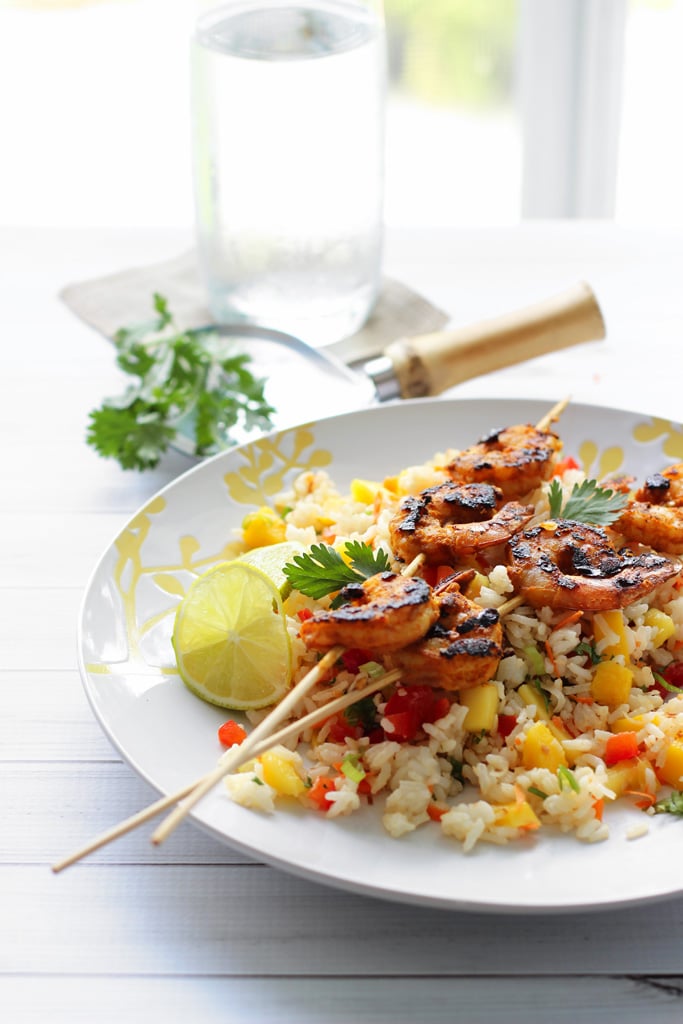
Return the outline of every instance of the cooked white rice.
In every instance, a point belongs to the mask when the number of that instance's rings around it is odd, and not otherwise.
[[[376,725],[373,735],[361,735],[342,742],[330,742],[331,722],[303,737],[296,766],[306,788],[298,800],[312,807],[310,793],[319,777],[332,780],[334,787],[325,797],[326,817],[350,815],[371,802],[386,832],[397,839],[419,828],[438,828],[468,851],[481,842],[502,844],[539,835],[545,827],[571,833],[584,843],[604,840],[609,834],[609,805],[618,799],[652,813],[653,800],[666,791],[658,777],[672,742],[683,736],[683,695],[664,700],[656,688],[654,672],[683,656],[683,599],[678,578],[622,611],[628,655],[616,654],[613,661],[628,664],[634,679],[628,698],[619,706],[598,703],[590,694],[596,666],[580,644],[592,643],[596,659],[620,639],[608,629],[604,617],[587,613],[573,619],[565,613],[522,605],[502,617],[506,647],[494,680],[498,691],[498,724],[482,735],[473,736],[465,727],[467,708],[459,703],[459,693],[450,693],[450,710],[436,722],[425,724],[415,742],[392,742],[389,726],[377,740],[388,693],[375,695]],[[290,491],[277,497],[276,507],[285,509],[286,539],[311,544],[326,540],[341,550],[347,540],[360,540],[391,553],[389,523],[401,497],[443,481],[447,452],[422,465],[403,470],[390,487],[379,487],[373,505],[341,493],[325,471],[302,473]],[[240,804],[267,813],[287,805],[276,789],[266,784],[257,763],[226,780],[228,795]],[[328,606],[329,599],[314,602],[294,591],[285,604],[296,663],[295,681],[301,678],[318,659],[299,639],[300,610]],[[564,770],[525,764],[524,752],[528,734],[539,721],[546,722],[560,748]],[[496,564],[477,578],[477,604],[499,609],[514,592],[505,564]],[[639,754],[630,782],[627,762],[608,766],[603,758],[610,738],[622,728],[636,733]],[[301,714],[348,689],[366,684],[366,677],[341,668],[332,682],[321,685],[301,704]],[[660,609],[673,623],[672,635],[660,644],[657,627],[647,621],[650,609]],[[537,514],[531,525],[549,516],[546,484],[532,495]],[[647,833],[646,816],[629,828],[629,839]],[[561,481],[566,491],[583,476],[570,470]],[[338,768],[351,755],[358,772],[347,775]],[[599,618],[605,635],[594,644],[592,627]],[[541,700],[529,702],[528,685],[534,686]],[[499,723],[515,719],[512,729],[502,731]],[[532,669],[529,649],[536,652]]]

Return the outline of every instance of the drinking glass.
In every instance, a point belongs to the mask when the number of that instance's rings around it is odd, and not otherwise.
[[[247,323],[287,331],[318,347],[351,335],[365,323],[378,295],[382,259],[386,53],[382,0],[226,0],[210,6],[198,17],[192,43],[193,158],[199,263],[214,320],[224,324]]]

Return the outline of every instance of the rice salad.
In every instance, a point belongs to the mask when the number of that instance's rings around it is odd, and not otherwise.
[[[226,793],[240,805],[268,813],[299,805],[332,820],[371,804],[386,833],[397,840],[419,828],[437,829],[468,853],[479,843],[533,842],[545,830],[566,832],[589,844],[609,836],[610,805],[622,800],[639,812],[630,836],[645,834],[648,821],[683,789],[683,656],[683,600],[680,553],[665,553],[668,576],[630,602],[590,610],[527,601],[509,554],[520,536],[552,535],[561,519],[552,515],[551,501],[566,503],[587,480],[573,458],[559,458],[559,443],[539,479],[528,477],[532,489],[513,495],[528,509],[523,527],[507,542],[487,545],[447,564],[422,563],[416,573],[435,590],[455,575],[465,598],[500,622],[503,640],[490,677],[444,688],[413,673],[301,735],[291,747],[279,746],[225,778]],[[386,556],[394,573],[404,572],[407,561],[395,550],[396,524],[411,497],[422,495],[452,479],[460,452],[448,449],[379,481],[355,479],[344,493],[325,470],[305,471],[268,507],[248,516],[241,534],[245,548],[282,541],[328,546],[348,561],[347,544],[356,541]],[[348,643],[334,670],[300,703],[297,718],[397,665],[394,654]],[[318,661],[321,653],[307,643],[305,625],[331,609],[336,593],[314,599],[294,587],[284,603],[297,683]],[[607,529],[615,551],[663,551],[621,534],[619,516]],[[636,483],[628,479],[602,485],[632,504]],[[264,718],[266,711],[248,713],[252,725]]]

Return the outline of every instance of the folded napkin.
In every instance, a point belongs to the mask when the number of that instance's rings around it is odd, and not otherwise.
[[[110,339],[119,328],[143,322],[153,317],[152,296],[155,291],[167,298],[169,308],[181,330],[211,323],[211,317],[206,305],[204,289],[200,280],[194,251],[189,251],[176,258],[146,266],[133,268],[100,278],[72,284],[64,288],[60,296],[73,313]],[[382,352],[387,345],[398,338],[431,332],[443,327],[449,318],[444,312],[398,281],[384,277],[376,306],[364,327],[351,337],[327,346],[325,350],[347,363],[372,358]]]

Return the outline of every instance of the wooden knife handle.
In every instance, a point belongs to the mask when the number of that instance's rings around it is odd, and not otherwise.
[[[383,354],[392,361],[401,396],[405,398],[435,395],[457,384],[480,375],[580,343],[604,338],[606,333],[603,317],[595,296],[589,285],[582,282],[563,292],[526,308],[472,325],[399,340],[388,346]]]

